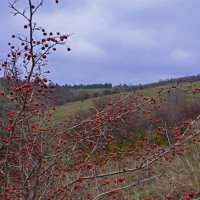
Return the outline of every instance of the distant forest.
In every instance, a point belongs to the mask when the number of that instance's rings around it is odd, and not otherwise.
[[[72,85],[66,84],[62,86],[61,87],[69,89],[76,89],[74,90],[79,89],[103,89],[112,88],[112,84],[111,83],[107,83],[103,84],[101,83],[97,83],[99,84],[85,84],[87,85],[82,84],[76,85]],[[56,83],[55,87],[59,87],[58,83],[57,85]]]
[[[132,91],[140,89],[150,88],[158,86],[162,86],[167,84],[179,82],[186,82],[190,81],[195,82],[200,81],[200,74],[198,75],[188,76],[177,78],[173,78],[164,80],[160,80],[156,82],[146,84],[130,85],[125,84],[121,84],[114,86],[110,83],[105,83],[89,84],[83,85],[85,84],[73,85],[66,84],[64,85],[54,84],[54,101],[52,104],[55,105],[60,105],[71,102],[79,101],[83,101],[87,99],[106,95],[116,94],[116,93]],[[0,78],[0,85],[2,88],[2,90],[5,85],[7,85],[7,80],[3,79],[5,78]],[[51,81],[50,85],[52,85],[53,83]]]
[[[174,78],[162,80],[158,80],[160,81],[144,84],[139,84],[135,85],[129,84],[121,84],[114,86],[110,83],[106,83],[104,84],[100,83],[96,84],[89,84],[83,85],[85,84],[72,85],[68,84],[62,85],[62,86],[56,83],[55,86],[57,88],[61,87],[64,88],[77,90],[75,89],[103,89],[118,88],[122,88],[120,87],[127,88],[134,88],[138,89],[151,87],[164,85],[177,82],[181,82],[190,81],[195,82],[200,81],[200,73],[199,75],[187,76],[182,77],[178,78]]]
[[[200,74],[198,75],[188,76],[177,78],[173,78],[164,80],[160,80],[156,82],[146,84],[130,85],[125,84],[121,84],[114,86],[110,83],[100,84],[91,84],[83,85],[85,84],[73,85],[74,86],[70,85],[67,84],[62,86],[58,84],[55,84],[55,88],[54,95],[56,99],[55,104],[56,105],[61,105],[65,103],[77,101],[83,101],[89,98],[93,98],[95,97],[114,94],[122,92],[134,91],[135,90],[141,89],[150,88],[158,86],[162,86],[167,84],[179,82],[186,82],[190,81],[195,82],[200,81]]]

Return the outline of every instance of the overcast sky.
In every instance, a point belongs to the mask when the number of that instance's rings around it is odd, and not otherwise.
[[[168,78],[199,74],[200,70],[200,0],[93,0],[63,0],[57,5],[51,0],[46,0],[46,2],[37,15],[35,20],[49,31],[59,31],[66,34],[75,33],[68,39],[68,44],[73,51],[67,53],[66,48],[60,48],[58,52],[51,56],[48,67],[51,72],[50,78],[55,82],[60,84],[99,83],[109,83],[118,84],[122,83],[133,84],[145,83]],[[5,54],[8,41],[13,33],[23,33],[23,21],[18,17],[13,17],[8,7],[8,0],[1,0],[0,15],[0,59]],[[28,1],[26,0],[21,0],[20,7]]]

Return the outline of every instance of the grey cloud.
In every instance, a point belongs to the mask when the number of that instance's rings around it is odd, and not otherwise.
[[[141,83],[159,80],[159,79],[175,77],[199,73],[200,34],[199,13],[200,1],[196,0],[191,1],[183,0],[127,0],[123,1],[117,0],[92,0],[60,0],[60,4],[56,6],[51,2],[41,9],[36,18],[39,24],[44,24],[50,32],[59,30],[65,33],[76,33],[69,38],[68,45],[72,47],[72,51],[66,55],[66,50],[62,49],[50,58],[49,66],[52,72],[50,76],[52,80],[61,84],[68,83],[74,84],[79,83],[111,82],[115,84],[122,83]],[[0,7],[1,15],[8,18],[4,22],[0,22],[1,27],[6,26],[8,30],[2,30],[3,36],[11,32],[20,30],[23,22],[16,18],[10,20],[8,12],[1,9],[6,6]],[[2,50],[0,48],[0,55]],[[6,40],[5,36],[2,37]]]

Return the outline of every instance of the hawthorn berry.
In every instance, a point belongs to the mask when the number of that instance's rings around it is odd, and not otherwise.
[[[191,197],[190,196],[186,196],[185,199],[186,200],[191,200]]]
[[[8,142],[9,144],[9,139],[4,139],[3,142],[7,144]]]
[[[107,179],[103,182],[105,182],[105,184],[109,184],[110,182],[111,181]]]
[[[167,195],[165,199],[166,200],[172,200],[172,197],[169,195]]]
[[[192,192],[190,192],[189,196],[192,197],[194,197],[195,193],[193,190]]]
[[[92,163],[89,163],[88,165],[88,169],[91,169],[93,167]]]

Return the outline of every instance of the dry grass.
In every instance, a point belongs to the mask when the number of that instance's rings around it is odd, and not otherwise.
[[[153,200],[157,200],[164,199],[166,195],[171,195],[174,200],[183,199],[183,197],[187,195],[192,191],[200,191],[200,144],[190,144],[186,150],[185,154],[181,156],[179,155],[174,158],[171,162],[163,161],[161,165],[157,162],[156,169],[157,173],[164,171],[166,172],[166,175],[161,177],[150,183],[148,183],[143,186],[135,187],[131,189],[127,192],[128,196],[128,199],[133,200],[141,200],[149,197]]]
[[[186,196],[192,191],[199,192],[200,190],[200,143],[195,144],[191,143],[187,147],[184,154],[175,156],[171,162],[163,160],[153,164],[153,173],[150,171],[146,171],[141,172],[141,170],[108,177],[111,183],[103,187],[102,184],[107,177],[92,181],[90,186],[84,183],[83,190],[77,191],[79,199],[87,199],[92,200],[97,194],[96,187],[99,193],[103,193],[116,188],[118,191],[114,198],[107,194],[97,199],[105,200],[109,200],[113,199],[120,200],[144,200],[148,198],[152,200],[165,200],[166,195],[170,195],[175,200],[185,200],[185,196]],[[124,167],[128,168],[134,165],[134,158],[126,157],[119,161],[109,160],[105,161],[102,166],[96,166],[96,170],[98,171],[98,174],[108,173],[113,171],[117,171],[124,168]],[[163,173],[163,175],[149,181],[142,183],[137,182],[137,180],[147,179],[160,174]],[[125,186],[134,183],[132,182],[136,182],[135,186],[124,189],[117,189],[125,187]],[[116,183],[114,183],[114,179],[125,178],[125,181]],[[86,196],[85,191],[89,192],[91,196]],[[197,194],[194,199],[196,200],[200,198]],[[90,174],[86,168],[86,175]],[[144,176],[143,172],[146,174]]]

